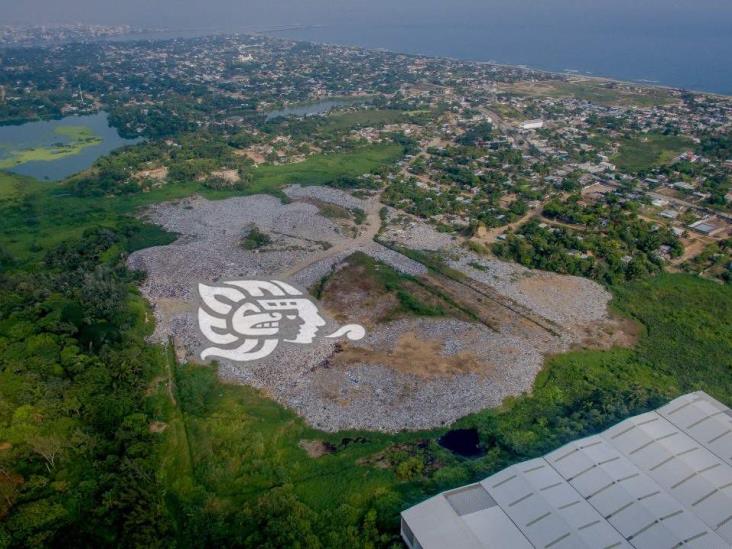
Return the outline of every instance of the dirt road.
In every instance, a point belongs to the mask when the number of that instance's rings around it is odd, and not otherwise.
[[[354,251],[361,246],[371,243],[381,227],[381,221],[379,213],[383,205],[380,201],[380,194],[369,199],[368,204],[364,211],[366,215],[366,220],[358,228],[359,232],[355,238],[348,240],[344,240],[335,244],[326,250],[310,255],[306,260],[279,272],[277,275],[280,279],[289,279],[301,271],[311,266],[316,263],[331,257],[334,257],[349,251]]]
[[[538,215],[541,210],[539,209],[531,210],[515,222],[499,227],[488,229],[481,225],[473,238],[471,239],[481,244],[488,245],[495,243],[498,237],[509,229],[514,230],[520,227],[534,217]]]

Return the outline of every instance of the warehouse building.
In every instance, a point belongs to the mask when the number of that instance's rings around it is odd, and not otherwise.
[[[572,442],[542,457],[514,465],[478,483],[440,494],[404,511],[402,515],[402,537],[410,549],[447,549],[616,548],[732,548],[732,410],[702,392],[695,392],[678,398],[658,410],[630,418],[600,434]]]
[[[706,220],[701,220],[694,223],[689,226],[693,230],[706,236],[715,236],[721,233],[725,230],[725,225],[717,220],[715,219],[704,219]]]
[[[520,123],[520,128],[524,130],[533,130],[540,129],[544,127],[544,121],[539,119],[531,120]]]

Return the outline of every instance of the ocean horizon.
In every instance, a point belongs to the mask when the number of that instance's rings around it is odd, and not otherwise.
[[[506,28],[487,33],[481,24],[456,26],[403,24],[386,26],[350,25],[331,25],[293,26],[282,30],[264,31],[268,35],[302,41],[347,45],[405,53],[527,67],[551,72],[575,74],[728,95],[732,95],[732,38],[721,37],[715,28],[702,36],[669,36],[663,33],[642,33],[626,30],[625,39],[612,42],[599,31],[584,33],[584,38],[556,33],[550,28],[541,28],[523,32]],[[607,33],[619,31],[607,29]]]

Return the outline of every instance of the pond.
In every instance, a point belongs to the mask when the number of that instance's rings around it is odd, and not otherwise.
[[[135,143],[141,140],[137,139],[130,140],[120,137],[116,129],[109,126],[107,113],[101,112],[93,115],[77,116],[69,116],[59,120],[29,122],[21,125],[0,127],[0,169],[23,175],[45,180],[60,180],[90,167],[96,159],[122,146]]]
[[[437,441],[441,446],[458,455],[463,457],[472,458],[479,457],[485,454],[485,450],[480,445],[479,435],[477,429],[455,429],[448,432]]]
[[[267,112],[266,120],[268,121],[280,117],[289,117],[294,116],[298,117],[311,116],[325,114],[337,107],[356,104],[367,98],[333,98],[312,102],[293,105],[278,110],[274,110]]]

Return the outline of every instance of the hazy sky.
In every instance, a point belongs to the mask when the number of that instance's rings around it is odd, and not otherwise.
[[[183,28],[206,27],[233,30],[239,28],[294,24],[332,24],[340,22],[359,22],[366,24],[418,23],[439,18],[447,23],[469,19],[477,24],[500,20],[513,24],[582,25],[584,21],[632,22],[656,25],[662,23],[672,25],[723,20],[729,22],[732,15],[732,3],[728,0],[0,0],[0,21],[11,23],[29,23],[80,22],[112,24],[116,23]]]

